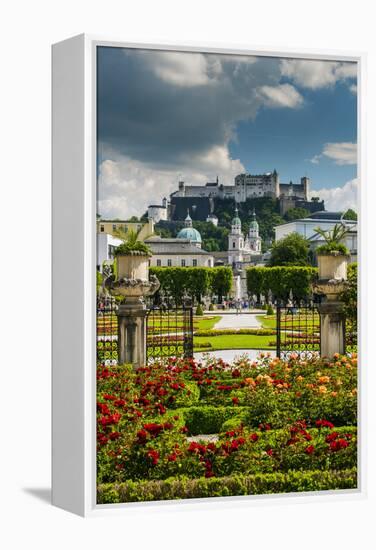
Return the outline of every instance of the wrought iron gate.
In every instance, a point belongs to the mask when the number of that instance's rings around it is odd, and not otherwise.
[[[159,295],[156,299],[149,303],[146,316],[146,342],[147,360],[149,364],[159,358],[168,357],[193,357],[193,308],[191,303],[186,297],[180,305],[167,296]],[[118,307],[114,297],[97,295],[97,366],[110,366],[117,365],[118,359],[118,328],[117,311]]]
[[[186,297],[184,297],[181,304],[177,303],[174,299],[165,294],[158,294],[148,308],[147,317],[146,356],[149,364],[160,358],[173,357],[193,357],[193,309],[191,301]]]
[[[103,296],[97,295],[97,365],[106,366],[116,365],[118,360],[118,351],[117,314],[116,316],[117,306],[115,299],[111,296]]]
[[[294,302],[290,301],[286,304],[278,303],[276,317],[277,341],[277,356],[283,359],[288,359],[294,353],[298,354],[300,357],[310,359],[316,355],[320,355],[320,316],[316,305],[312,302]]]

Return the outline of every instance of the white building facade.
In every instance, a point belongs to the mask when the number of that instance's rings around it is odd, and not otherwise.
[[[122,240],[108,233],[97,233],[97,270],[102,272],[104,262],[110,264],[113,262],[115,255],[115,251],[118,246],[122,244]]]
[[[317,212],[310,217],[296,220],[275,227],[275,234],[276,242],[293,233],[297,233],[310,241],[313,250],[325,242],[322,238],[314,229],[318,227],[325,231],[331,231],[336,224],[342,224],[347,228],[347,232],[344,237],[342,243],[349,249],[351,257],[351,261],[356,261],[357,257],[357,222],[350,220],[343,220],[342,213],[336,212]]]

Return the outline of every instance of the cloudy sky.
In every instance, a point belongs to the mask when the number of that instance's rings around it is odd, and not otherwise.
[[[357,98],[356,64],[339,62],[157,51],[99,47],[98,52],[98,103],[97,110],[98,132],[98,212],[105,218],[125,218],[142,215],[149,204],[160,203],[162,198],[177,189],[179,178],[190,184],[201,184],[219,177],[220,183],[233,184],[234,176],[241,172],[262,173],[277,169],[282,182],[298,182],[302,175],[310,176],[312,183],[312,195],[318,195],[326,201],[326,208],[338,210],[356,206],[357,174],[356,158]]]

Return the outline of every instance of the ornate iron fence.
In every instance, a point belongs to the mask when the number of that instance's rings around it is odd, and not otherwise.
[[[150,364],[158,358],[169,357],[193,357],[193,308],[189,299],[185,296],[181,304],[177,304],[171,297],[160,293],[155,299],[149,302],[146,315],[146,343],[147,360]],[[118,323],[116,314],[118,307],[114,297],[109,296],[97,295],[97,366],[112,366],[118,363]]]
[[[115,299],[111,296],[105,296],[97,295],[97,365],[106,366],[116,365],[118,358],[118,350],[117,315],[116,317],[117,305]]]
[[[283,359],[288,359],[294,353],[298,354],[300,357],[310,359],[316,355],[320,355],[320,316],[314,301],[304,302],[290,300],[287,304],[277,303],[276,319],[277,341],[276,350],[277,356]]]
[[[353,319],[347,318],[346,321],[346,330],[345,334],[346,350],[347,353],[352,353],[357,352],[357,319]]]
[[[151,363],[160,358],[173,357],[193,357],[193,309],[191,301],[187,296],[183,297],[181,304],[177,303],[171,296],[161,292],[157,294],[149,305],[147,313],[146,348],[147,363]]]

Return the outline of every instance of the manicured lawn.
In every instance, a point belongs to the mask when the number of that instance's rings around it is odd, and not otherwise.
[[[276,347],[269,344],[276,338],[272,336],[262,336],[242,334],[231,334],[229,335],[224,335],[209,337],[211,336],[194,337],[194,345],[210,342],[211,346],[210,350],[233,349],[273,349]],[[201,348],[196,351],[202,351],[206,348]]]
[[[306,326],[306,322],[304,316],[300,314],[299,318],[291,315],[286,316],[282,314],[281,320],[283,328],[289,328],[293,329],[300,328],[300,330],[304,330]],[[258,321],[262,324],[263,328],[269,328],[276,329],[276,315],[272,316],[257,316]],[[314,324],[312,321],[312,317],[308,316],[307,328],[314,328],[319,331],[318,320]]]
[[[212,329],[215,325],[221,318],[221,316],[194,316],[194,326],[195,330],[208,330]]]

